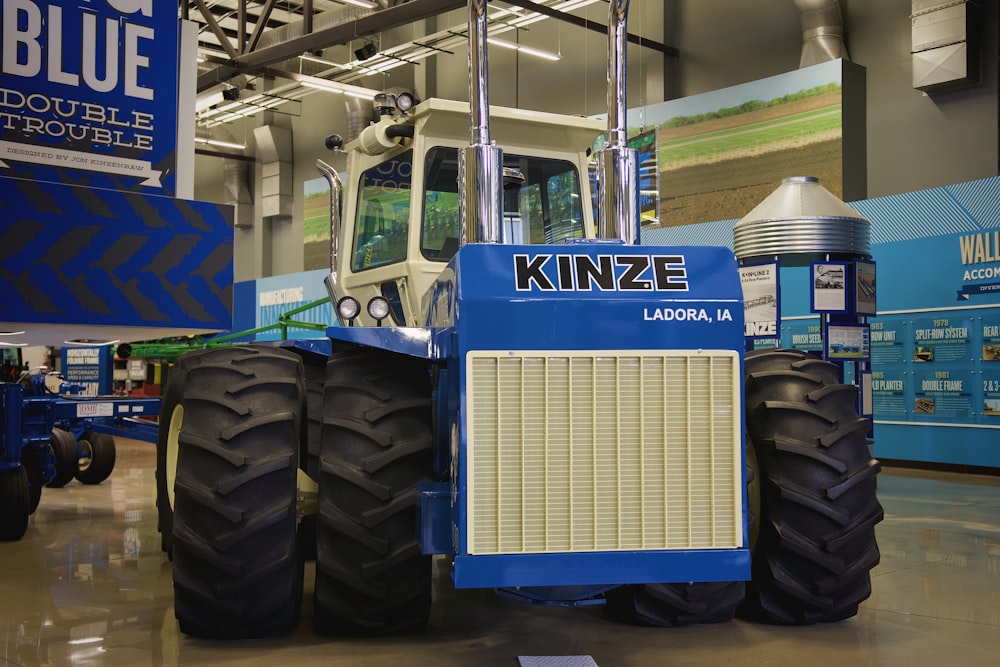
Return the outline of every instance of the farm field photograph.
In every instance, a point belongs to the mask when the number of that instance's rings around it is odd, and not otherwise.
[[[655,160],[659,176],[658,220],[647,226],[664,227],[741,218],[778,187],[784,177],[796,176],[817,176],[821,185],[838,197],[843,197],[844,170],[843,91],[840,68],[834,63],[788,73],[757,82],[653,105],[644,109],[629,111],[629,135],[647,132],[652,123],[657,133]]]

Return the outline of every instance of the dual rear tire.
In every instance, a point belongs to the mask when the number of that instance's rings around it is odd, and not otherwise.
[[[430,608],[431,558],[420,554],[414,529],[418,483],[431,468],[429,377],[425,365],[391,356],[357,351],[334,356],[327,368],[321,420],[308,417],[306,375],[301,358],[295,353],[262,345],[198,351],[178,359],[164,394],[157,454],[157,504],[164,549],[172,556],[176,613],[182,633],[204,638],[233,639],[288,634],[298,623],[302,598],[303,559],[297,535],[297,482],[301,457],[308,457],[309,421],[322,421],[321,445],[315,467],[320,479],[316,559],[315,627],[323,634],[388,634],[423,628]]]

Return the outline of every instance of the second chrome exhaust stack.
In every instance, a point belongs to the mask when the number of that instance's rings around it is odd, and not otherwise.
[[[487,0],[469,0],[468,5],[470,115],[471,134],[470,145],[460,152],[458,165],[460,198],[459,205],[461,243],[502,243],[502,150],[490,139],[487,43]]]
[[[626,132],[626,75],[627,19],[629,0],[612,0],[609,4],[608,129],[604,147],[595,153],[597,180],[598,224],[597,237],[607,239],[621,239],[627,244],[637,244],[639,240],[640,221],[638,197],[638,151],[628,148]]]

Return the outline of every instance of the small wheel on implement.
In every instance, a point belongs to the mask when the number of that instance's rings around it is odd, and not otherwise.
[[[87,430],[79,439],[79,457],[78,470],[75,476],[81,483],[90,485],[102,483],[112,473],[116,460],[116,447],[113,437],[107,434]]]
[[[30,503],[28,475],[24,467],[19,465],[16,469],[0,470],[0,505],[3,509],[0,513],[0,541],[16,541],[23,537],[27,529]]]
[[[56,427],[52,432],[49,447],[50,445],[55,463],[55,475],[45,485],[50,488],[60,488],[64,486],[74,478],[77,472],[79,463],[79,446],[74,436],[69,432]]]
[[[22,449],[20,459],[21,465],[25,470],[27,475],[29,487],[29,514],[33,514],[39,505],[44,481],[44,474],[42,462],[42,450],[40,445],[34,444]]]

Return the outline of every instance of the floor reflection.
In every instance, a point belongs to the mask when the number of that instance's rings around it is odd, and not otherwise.
[[[520,655],[589,655],[602,667],[625,665],[784,664],[858,665],[1000,665],[1000,478],[888,470],[879,479],[879,493],[886,515],[877,532],[883,560],[873,573],[873,593],[856,617],[839,624],[790,628],[735,622],[668,630],[620,626],[606,619],[598,609],[540,609],[498,598],[489,591],[454,591],[443,574],[445,561],[436,580],[434,613],[427,631],[421,635],[378,640],[322,638],[313,633],[310,624],[311,567],[307,569],[307,591],[302,623],[291,637],[247,642],[209,642],[181,636],[173,615],[170,564],[161,550],[154,501],[154,452],[151,444],[119,439],[117,469],[103,485],[85,486],[75,481],[61,489],[47,489],[22,541],[0,544],[0,627],[4,665],[147,665],[168,667],[196,665],[393,665],[516,665]]]

